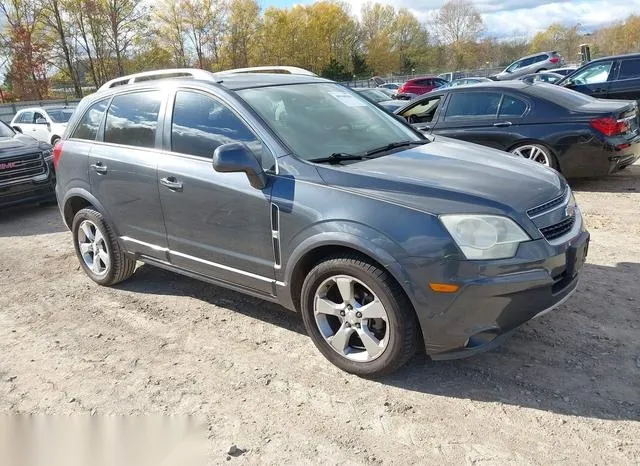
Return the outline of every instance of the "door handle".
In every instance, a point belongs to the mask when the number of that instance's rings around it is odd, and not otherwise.
[[[162,185],[168,188],[173,191],[182,191],[183,189],[183,183],[172,176],[169,177],[161,178],[160,182]]]
[[[497,122],[492,125],[495,127],[509,127],[513,124],[511,122],[507,121],[503,122]]]
[[[107,168],[102,162],[98,162],[94,164],[91,164],[90,167],[94,169],[97,173],[102,174],[106,174],[107,172]]]

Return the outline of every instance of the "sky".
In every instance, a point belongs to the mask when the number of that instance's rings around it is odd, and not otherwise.
[[[473,0],[482,15],[486,30],[485,35],[498,38],[521,37],[530,37],[556,21],[567,25],[581,24],[584,33],[623,19],[633,13],[640,15],[640,0]],[[425,22],[446,0],[374,0],[380,3],[390,4],[397,8],[405,7],[412,11],[419,19]],[[287,7],[297,4],[313,3],[313,0],[262,0],[263,7],[273,6]],[[356,15],[367,0],[346,0]]]

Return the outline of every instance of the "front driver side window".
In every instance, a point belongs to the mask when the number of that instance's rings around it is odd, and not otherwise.
[[[173,152],[188,154],[211,159],[216,148],[224,144],[236,142],[243,143],[249,147],[262,162],[263,168],[270,169],[274,165],[273,160],[270,156],[263,160],[263,152],[262,143],[244,123],[229,109],[223,104],[217,100],[201,93],[188,91],[178,91],[175,99],[172,122],[171,141],[171,148]]]
[[[572,77],[571,80],[574,84],[580,85],[597,84],[607,82],[613,62],[611,60],[606,62],[600,62],[587,67]]]
[[[442,97],[436,97],[431,99],[424,101],[405,111],[402,115],[410,124],[425,123],[432,122],[442,99]]]

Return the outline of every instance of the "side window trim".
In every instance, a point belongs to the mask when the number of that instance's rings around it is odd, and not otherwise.
[[[212,99],[218,102],[226,108],[235,116],[240,120],[262,145],[267,154],[274,160],[275,170],[267,170],[267,172],[278,174],[279,172],[277,157],[274,154],[274,150],[256,130],[253,124],[237,111],[234,105],[219,95],[196,87],[180,86],[172,90],[166,101],[166,105],[164,110],[161,114],[163,118],[163,124],[161,133],[161,150],[173,156],[179,156],[201,160],[211,161],[209,158],[191,154],[186,154],[172,151],[172,134],[173,114],[177,92],[191,92],[199,94]]]

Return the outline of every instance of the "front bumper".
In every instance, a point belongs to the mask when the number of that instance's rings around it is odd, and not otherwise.
[[[589,234],[580,224],[579,231],[564,242],[552,244],[543,239],[522,244],[516,258],[502,261],[458,261],[457,265],[451,264],[451,271],[444,274],[457,275],[461,288],[458,292],[452,295],[433,293],[430,297],[431,305],[418,311],[418,315],[422,328],[427,354],[433,359],[452,359],[470,356],[497,346],[516,328],[528,321],[550,311],[565,302],[577,288],[580,272],[588,251]]]

